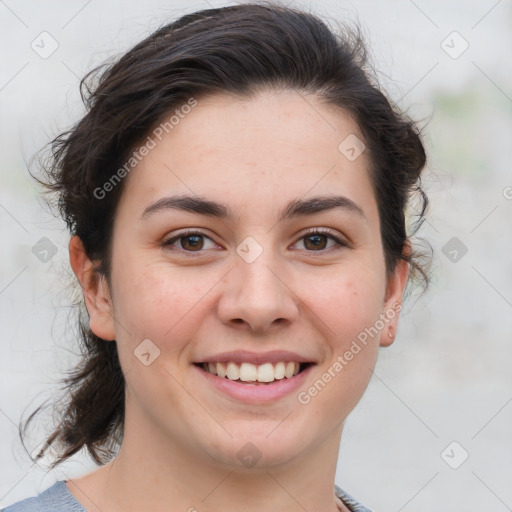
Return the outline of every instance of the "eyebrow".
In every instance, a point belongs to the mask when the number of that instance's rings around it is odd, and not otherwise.
[[[206,216],[223,219],[233,219],[235,216],[233,210],[229,207],[220,203],[196,196],[181,195],[161,198],[147,207],[140,218],[145,218],[156,212],[171,210],[185,211]],[[307,199],[299,199],[293,200],[280,212],[278,222],[291,219],[298,216],[302,216],[313,215],[320,212],[336,209],[342,209],[350,213],[353,213],[365,220],[367,220],[362,208],[349,198],[344,196],[318,196]]]

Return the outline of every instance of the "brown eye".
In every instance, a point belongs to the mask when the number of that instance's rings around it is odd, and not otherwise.
[[[166,241],[162,243],[162,246],[183,253],[202,253],[207,249],[214,248],[218,248],[217,244],[209,237],[201,232],[191,231],[180,233]]]
[[[308,231],[305,235],[300,238],[300,241],[303,241],[304,247],[308,252],[330,252],[330,249],[334,250],[349,247],[349,245],[336,236],[331,230],[325,229],[321,230],[316,228]],[[329,239],[332,243],[329,247]]]
[[[321,250],[326,248],[327,242],[327,236],[322,234],[316,234],[310,235],[304,237],[305,242],[305,246],[307,249],[311,249],[315,250],[319,249]]]
[[[204,244],[204,240],[202,235],[188,235],[180,237],[181,242],[180,243],[181,247],[186,250],[190,250],[193,251],[202,249]]]

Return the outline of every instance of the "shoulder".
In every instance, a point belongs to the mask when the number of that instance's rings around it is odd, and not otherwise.
[[[371,510],[360,503],[350,495],[337,486],[335,484],[335,493],[338,498],[348,507],[350,511],[355,512],[372,512]]]
[[[85,510],[69,491],[67,488],[65,481],[58,481],[47,489],[36,496],[19,501],[1,510],[0,512],[86,512]],[[335,493],[348,508],[353,512],[373,512],[360,503],[347,493],[337,486],[335,486]]]
[[[19,501],[1,510],[0,512],[87,512],[69,491],[64,480],[57,482],[47,489],[36,496]]]

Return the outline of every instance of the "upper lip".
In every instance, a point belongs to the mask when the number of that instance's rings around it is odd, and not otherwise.
[[[236,351],[224,352],[209,356],[197,362],[205,363],[203,362],[211,363],[230,362],[241,363],[245,362],[254,364],[258,364],[282,362],[289,362],[310,363],[314,362],[311,358],[307,358],[291,351],[278,350],[263,352],[254,352],[242,350],[238,350]]]

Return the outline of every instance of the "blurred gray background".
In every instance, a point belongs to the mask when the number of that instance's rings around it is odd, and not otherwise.
[[[303,1],[285,2],[337,20],[359,20],[368,39],[379,80],[394,100],[422,125],[430,158],[423,183],[432,201],[429,216],[420,233],[435,249],[431,291],[420,297],[414,294],[405,306],[395,344],[382,351],[367,393],[348,419],[342,440],[336,483],[376,511],[500,511],[512,510],[512,114],[512,2],[508,0],[452,1],[400,0],[387,1]],[[0,430],[0,507],[41,491],[58,479],[90,472],[96,466],[82,454],[51,473],[30,462],[17,437],[18,421],[57,389],[57,380],[76,359],[75,337],[69,323],[71,290],[67,248],[68,236],[61,221],[51,217],[26,169],[31,156],[53,137],[73,124],[83,112],[78,92],[78,80],[95,65],[123,52],[165,22],[193,10],[229,4],[221,1],[48,1],[0,0],[0,65],[1,150],[0,231],[2,235],[0,275],[1,377]],[[43,429],[33,434],[33,448],[43,440]]]

